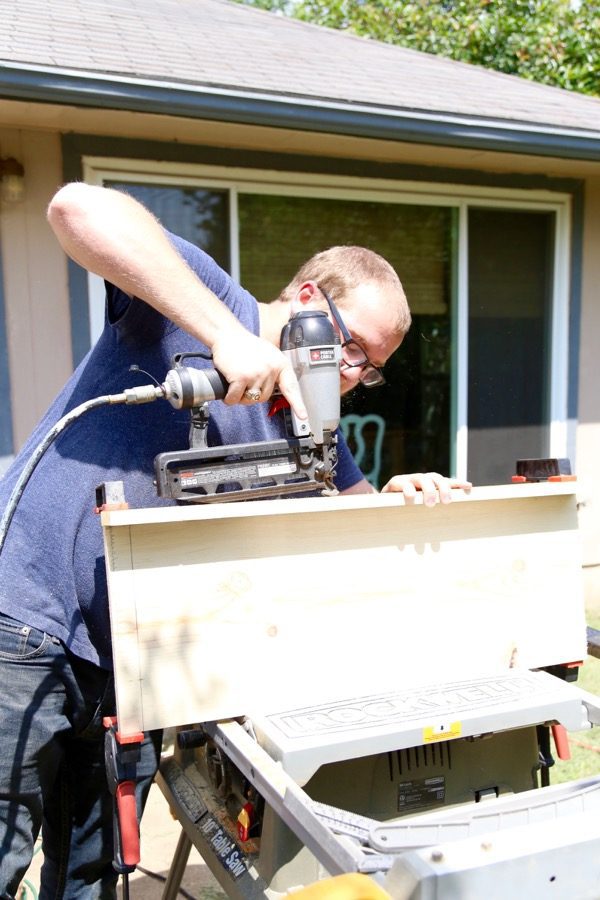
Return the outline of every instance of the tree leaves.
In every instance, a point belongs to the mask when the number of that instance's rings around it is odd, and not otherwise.
[[[248,4],[293,16],[301,20],[370,38],[482,66],[566,89],[600,96],[600,0],[582,0],[578,3],[567,0],[437,0],[300,0],[239,0]]]

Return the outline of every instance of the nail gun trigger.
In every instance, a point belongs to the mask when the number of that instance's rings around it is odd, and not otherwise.
[[[290,405],[286,398],[281,396],[273,400],[269,409],[268,417],[272,417],[282,410],[290,407]]]

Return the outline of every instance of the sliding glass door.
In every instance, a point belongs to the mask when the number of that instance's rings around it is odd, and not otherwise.
[[[277,197],[243,193],[238,199],[239,215],[240,274],[243,285],[264,302],[276,297],[306,259],[326,247],[344,244],[367,246],[384,256],[394,267],[401,278],[413,315],[413,326],[402,346],[386,366],[387,385],[378,389],[359,388],[343,400],[342,414],[378,414],[386,422],[379,482],[383,484],[394,473],[423,469],[448,471],[450,434],[452,274],[451,238],[455,214],[453,208],[320,198]]]
[[[412,330],[386,368],[387,386],[369,391],[360,389],[344,399],[342,414],[375,414],[383,420],[385,431],[379,484],[398,472],[457,469],[476,484],[508,482],[518,457],[560,455],[562,448],[552,444],[553,394],[566,378],[566,365],[554,339],[557,309],[564,321],[567,295],[557,296],[556,259],[567,257],[566,234],[558,247],[560,202],[511,199],[489,203],[454,192],[373,190],[305,185],[261,184],[259,179],[228,180],[224,169],[217,178],[151,174],[117,177],[96,172],[96,180],[129,192],[150,208],[167,228],[201,246],[263,303],[275,299],[303,262],[317,251],[338,244],[361,244],[381,253],[396,268],[405,288],[413,316]]]

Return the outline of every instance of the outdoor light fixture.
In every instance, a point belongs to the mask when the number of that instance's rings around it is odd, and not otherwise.
[[[23,198],[25,185],[24,180],[24,169],[22,164],[13,157],[6,158],[0,158],[0,198],[3,202],[12,204],[20,202]]]

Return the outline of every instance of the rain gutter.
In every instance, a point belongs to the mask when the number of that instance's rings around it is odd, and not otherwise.
[[[600,130],[567,128],[549,124],[470,116],[441,112],[388,107],[224,87],[124,77],[50,67],[0,63],[0,98],[90,108],[122,110],[173,116],[406,142],[595,161],[600,161]]]

